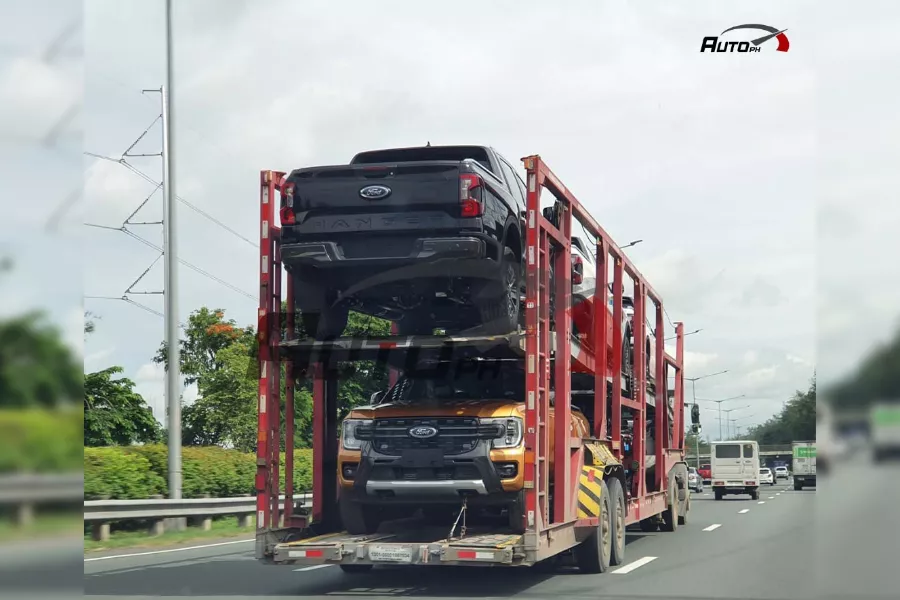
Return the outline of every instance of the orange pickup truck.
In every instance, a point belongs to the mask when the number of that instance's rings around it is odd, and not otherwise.
[[[339,507],[344,527],[351,534],[373,533],[383,521],[414,515],[420,508],[429,521],[449,524],[465,498],[469,508],[507,517],[511,530],[523,532],[525,374],[520,361],[494,361],[454,367],[445,362],[427,366],[400,378],[385,394],[377,393],[371,405],[354,408],[342,423],[338,461]],[[573,403],[571,426],[573,437],[588,437],[590,429],[588,420]],[[553,457],[553,436],[547,456]]]

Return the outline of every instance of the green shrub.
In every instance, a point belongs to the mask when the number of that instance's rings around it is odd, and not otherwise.
[[[123,452],[120,448],[84,448],[84,499],[132,499],[143,498],[162,493],[165,483],[164,479],[151,469],[150,461],[137,454]]]
[[[13,410],[0,410],[0,473],[9,472],[58,472],[79,470],[82,445],[83,412],[79,409],[48,410],[44,409],[15,409]]]
[[[145,497],[152,493],[167,494],[167,447],[162,445],[135,446],[91,449],[104,451],[104,461],[99,461],[85,449],[85,498],[88,498],[88,478],[92,480],[91,489],[93,494],[102,494],[94,490],[101,490],[111,498],[125,499]],[[256,458],[255,454],[214,447],[184,447],[182,453],[182,494],[184,498],[200,497],[205,494],[215,497],[237,496],[255,493]],[[294,490],[298,493],[310,491],[312,486],[312,454],[310,449],[296,449],[295,454],[294,477]],[[131,486],[117,486],[116,482],[119,477],[116,468],[125,469],[124,477],[129,478],[134,461],[140,461],[145,471],[152,476],[154,491],[145,494],[138,488]],[[285,481],[284,466],[285,458],[282,452],[279,471],[280,486],[283,491]],[[124,457],[121,466],[106,459],[107,454]]]

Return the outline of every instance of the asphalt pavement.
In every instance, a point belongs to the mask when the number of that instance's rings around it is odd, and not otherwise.
[[[816,558],[814,520],[815,488],[797,492],[782,480],[774,487],[765,487],[758,502],[745,497],[729,497],[716,503],[708,487],[704,494],[693,494],[688,523],[673,533],[628,533],[625,564],[603,575],[586,575],[564,568],[547,573],[536,569],[483,569],[459,567],[383,567],[366,574],[350,575],[333,566],[309,567],[265,566],[254,560],[252,541],[234,540],[192,547],[85,556],[84,569],[85,598],[199,597],[216,598],[329,598],[345,596],[373,598],[506,598],[514,596],[534,600],[556,598],[653,599],[798,599],[815,597],[813,562]]]

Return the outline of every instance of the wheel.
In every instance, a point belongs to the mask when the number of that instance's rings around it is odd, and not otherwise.
[[[759,500],[759,491],[757,490],[752,490],[750,493],[751,499],[754,500]]]
[[[511,249],[506,248],[500,267],[500,281],[495,284],[487,284],[482,291],[483,297],[477,300],[483,327],[488,334],[504,334],[517,331],[519,325],[521,285],[522,278],[521,274],[520,259],[516,257]]]
[[[526,529],[525,514],[525,506],[524,491],[518,493],[515,500],[507,509],[508,517],[508,526],[515,534],[524,534]]]
[[[717,489],[714,492],[714,496],[716,501],[720,501],[723,500],[724,495],[722,491],[723,490]]]
[[[611,500],[609,490],[604,480],[601,484],[600,513],[598,527],[584,540],[576,547],[575,554],[577,565],[582,572],[591,574],[604,573],[610,568],[612,542],[612,512],[610,504]]]
[[[678,515],[678,525],[686,525],[691,507],[691,498],[689,494],[685,500],[684,511]]]
[[[624,564],[626,547],[625,543],[626,529],[625,521],[626,517],[626,508],[624,492],[620,480],[611,477],[608,481],[608,485],[612,509],[612,545],[610,557],[610,565],[615,566]]]
[[[634,397],[635,383],[635,377],[633,365],[633,351],[630,340],[630,334],[627,329],[623,339],[622,359],[623,361],[622,368],[622,372],[625,383],[625,387],[627,395],[632,398]]]
[[[802,490],[803,485],[795,480],[793,485],[793,489],[796,491],[798,491]]]
[[[669,488],[669,508],[662,512],[663,522],[660,528],[661,531],[670,532],[676,531],[679,523],[679,504],[677,490],[677,485],[673,480]]]
[[[301,311],[301,320],[307,335],[317,340],[323,340],[332,339],[340,336],[346,328],[349,315],[349,308],[342,306],[331,307],[318,311]]]
[[[382,516],[378,508],[352,501],[341,496],[338,501],[340,517],[344,528],[350,535],[360,535],[369,534],[377,532],[382,520]]]
[[[356,574],[365,573],[371,571],[374,565],[370,564],[341,564],[340,567],[343,572],[350,574]]]
[[[659,525],[655,517],[645,519],[641,520],[639,524],[642,531],[648,533],[657,532]]]

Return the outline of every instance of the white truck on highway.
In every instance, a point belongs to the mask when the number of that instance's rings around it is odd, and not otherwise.
[[[792,443],[793,457],[793,463],[792,467],[793,477],[793,484],[794,490],[800,490],[805,486],[816,487],[816,441],[795,441]]]
[[[725,495],[739,495],[748,494],[754,500],[759,500],[760,460],[758,442],[751,440],[745,441],[727,441],[713,442],[711,446],[711,477],[715,500],[722,500]]]
[[[874,462],[878,463],[892,456],[900,456],[900,403],[895,403],[878,402],[870,408],[870,436]]]

